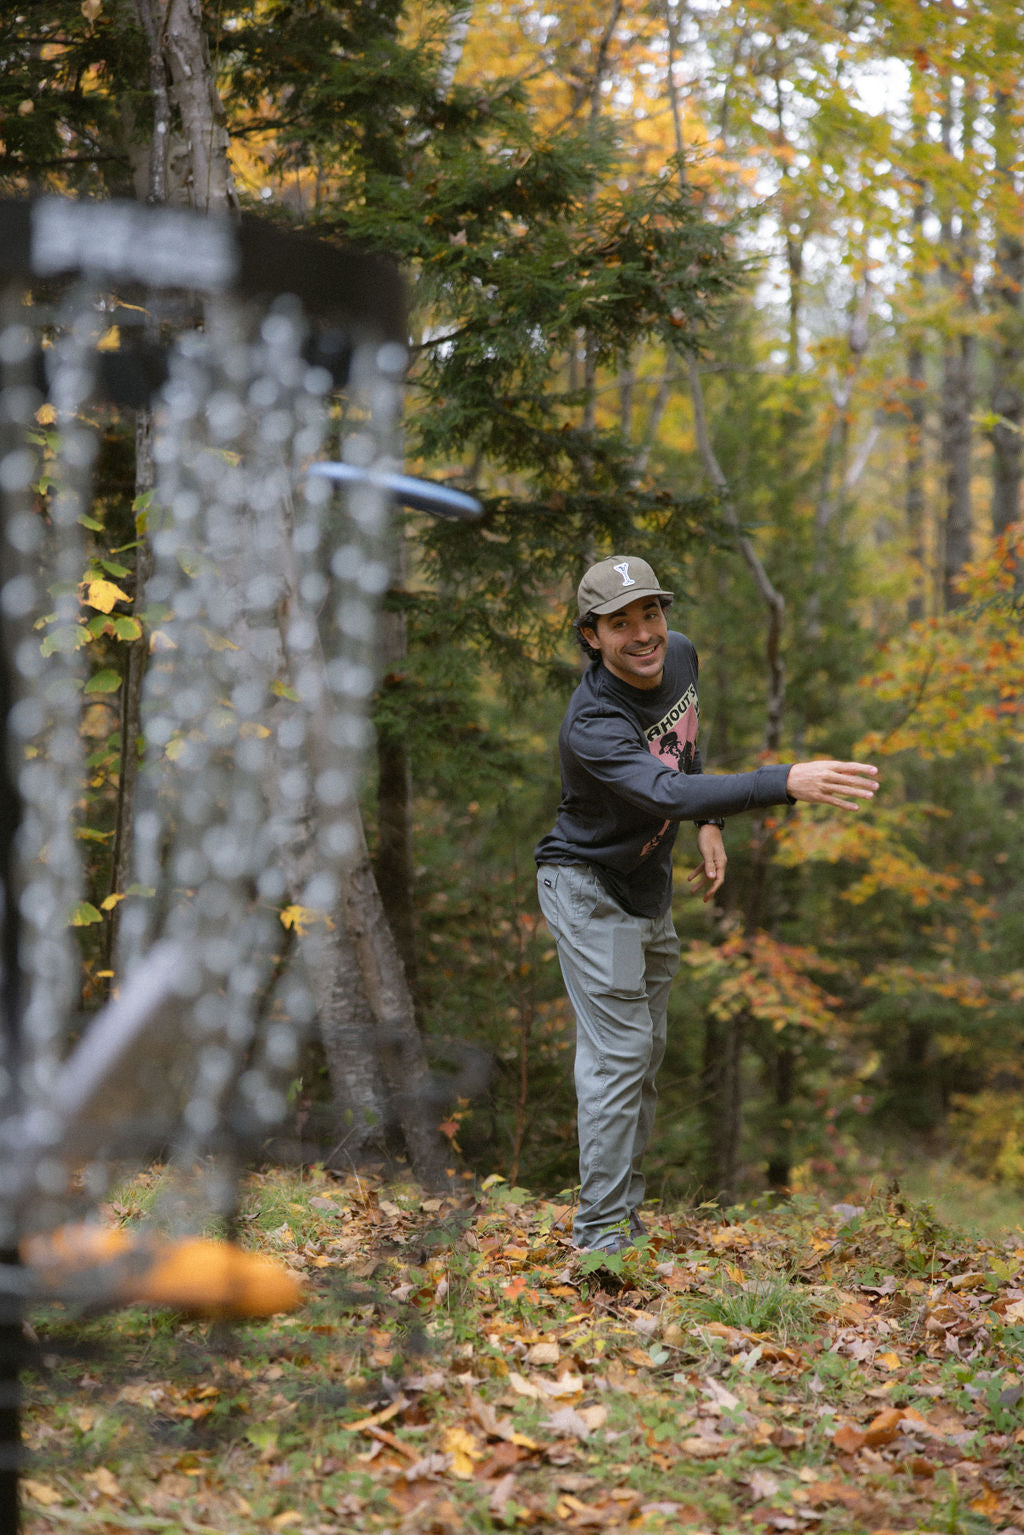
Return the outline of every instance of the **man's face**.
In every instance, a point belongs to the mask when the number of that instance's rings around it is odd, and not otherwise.
[[[596,629],[588,627],[582,630],[583,636],[592,647],[600,652],[603,663],[613,675],[632,686],[646,690],[656,688],[661,682],[664,665],[668,631],[663,610],[658,598],[638,598],[613,613],[598,616]]]

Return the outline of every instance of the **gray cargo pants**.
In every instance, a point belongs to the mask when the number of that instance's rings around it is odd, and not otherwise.
[[[657,1096],[654,1080],[665,1051],[668,995],[679,960],[679,945],[669,912],[657,919],[633,918],[606,893],[589,865],[543,866],[538,869],[539,903],[557,947],[563,978],[578,1024],[575,1062],[581,1190],[573,1232],[575,1244],[587,1248],[608,1246],[629,1233],[630,1218],[642,1202],[646,1186],[640,1164],[652,1130]]]

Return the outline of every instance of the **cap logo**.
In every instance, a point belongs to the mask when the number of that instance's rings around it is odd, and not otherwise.
[[[624,562],[613,567],[614,570],[621,575],[622,579],[623,588],[627,588],[637,583],[630,575],[628,562]]]

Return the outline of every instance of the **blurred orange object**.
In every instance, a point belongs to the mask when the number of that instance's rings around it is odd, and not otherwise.
[[[21,1259],[31,1271],[39,1292],[47,1299],[71,1298],[99,1304],[147,1304],[217,1319],[253,1318],[296,1309],[304,1299],[303,1285],[291,1271],[272,1258],[242,1250],[233,1244],[203,1238],[171,1239],[133,1234],[123,1228],[81,1222],[25,1239],[21,1245]]]

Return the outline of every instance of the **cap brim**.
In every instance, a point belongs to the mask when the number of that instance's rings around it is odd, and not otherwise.
[[[622,608],[637,600],[641,600],[653,597],[670,601],[674,600],[674,593],[658,588],[630,589],[611,601],[591,607],[587,611],[599,616],[605,616]]]

